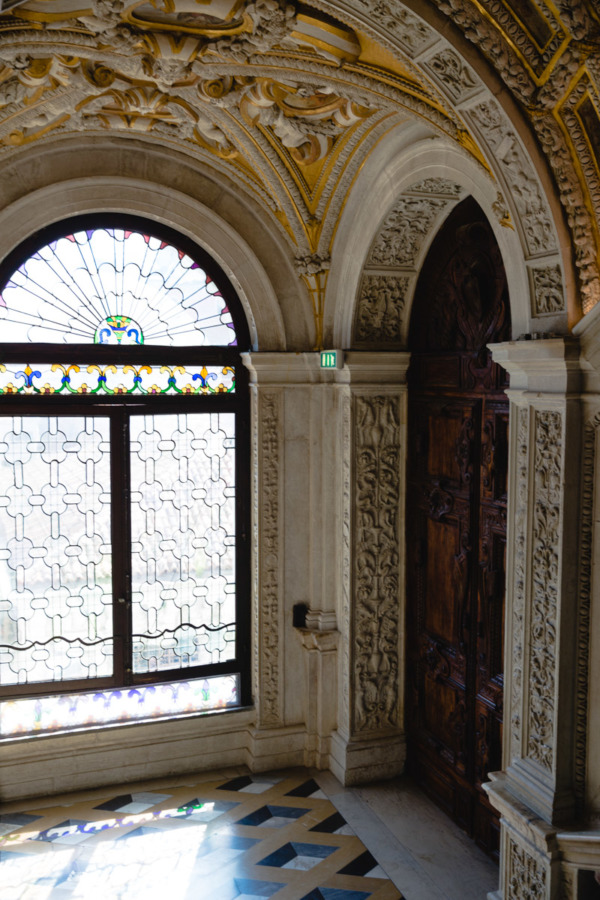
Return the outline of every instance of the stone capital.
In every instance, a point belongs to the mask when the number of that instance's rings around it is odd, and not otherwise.
[[[371,385],[381,388],[386,386],[406,384],[406,375],[411,355],[406,352],[343,351],[344,360],[343,367],[339,369],[321,369],[320,364],[320,352],[250,352],[242,354],[243,363],[249,371],[251,384],[258,386],[264,385],[277,386],[327,384]]]
[[[517,401],[521,392],[533,393],[543,396],[551,396],[577,393],[581,390],[582,372],[579,343],[576,339],[567,337],[559,337],[545,339],[514,341],[488,345],[494,360],[510,374],[510,388],[507,392],[511,399]]]
[[[344,367],[336,373],[336,382],[354,385],[371,385],[380,389],[393,385],[398,386],[406,386],[406,375],[410,360],[410,353],[403,351],[391,352],[349,351],[345,354]]]

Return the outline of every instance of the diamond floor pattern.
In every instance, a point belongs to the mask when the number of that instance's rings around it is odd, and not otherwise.
[[[78,898],[116,900],[265,900],[400,900],[400,893],[312,778],[301,772],[290,776],[246,775],[230,778],[203,776],[174,779],[172,783],[136,785],[132,793],[107,789],[50,799],[36,806],[33,802],[0,806],[0,878],[2,900],[65,900]]]

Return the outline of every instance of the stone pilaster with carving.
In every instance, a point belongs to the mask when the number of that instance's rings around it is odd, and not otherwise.
[[[576,554],[579,507],[579,400],[572,395],[580,387],[579,349],[573,341],[557,339],[494,345],[494,358],[508,370],[511,377],[511,485],[509,519],[511,532],[508,571],[512,574],[507,593],[506,701],[511,705],[507,719],[510,723],[505,746],[505,761],[517,795],[548,822],[557,822],[571,815],[574,808],[574,758],[571,736],[575,730],[574,680],[576,611],[572,600],[576,593]]]
[[[354,608],[352,618],[353,632],[351,642],[354,700],[352,711],[352,730],[354,734],[367,734],[398,728],[400,720],[399,648],[400,634],[399,608],[400,540],[401,438],[401,400],[399,394],[361,393],[353,398],[354,439],[354,482],[353,577]]]
[[[342,593],[340,578],[342,537],[340,526],[341,487],[338,463],[342,413],[335,371],[320,370],[318,353],[253,352],[243,355],[249,372],[253,402],[252,425],[254,461],[253,618],[255,656],[253,693],[256,712],[255,754],[272,760],[276,743],[288,741],[283,751],[289,763],[327,768],[329,762],[330,740],[338,720],[338,644],[345,606],[337,600]]]
[[[346,432],[343,444],[342,488],[344,548],[342,552],[343,615],[341,654],[342,682],[347,685],[347,694],[340,699],[340,719],[332,750],[332,770],[347,784],[398,774],[404,765],[403,714],[404,533],[403,527],[406,417],[406,393],[405,376],[409,355],[404,353],[349,353],[346,367],[339,380],[346,380],[342,407]]]
[[[255,621],[257,659],[255,692],[259,724],[273,726],[283,724],[283,715],[280,685],[282,678],[281,622],[282,614],[281,579],[282,552],[280,547],[281,525],[281,485],[282,469],[281,424],[281,397],[278,391],[258,390],[255,402],[256,417],[254,422],[255,436],[257,480],[254,545],[254,566],[256,574],[256,597],[257,607]]]
[[[505,709],[504,774],[498,773],[486,787],[492,804],[502,813],[504,898],[553,897],[559,888],[549,829],[572,817],[577,807],[577,783],[576,742],[582,739],[577,724],[581,711],[575,687],[582,677],[577,667],[577,553],[579,522],[580,435],[580,391],[581,373],[578,343],[571,339],[553,339],[492,345],[494,360],[506,368],[510,376],[510,437],[505,666]],[[526,849],[534,830],[531,822],[539,822],[539,856]]]

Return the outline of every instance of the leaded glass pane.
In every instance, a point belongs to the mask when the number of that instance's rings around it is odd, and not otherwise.
[[[225,393],[235,393],[235,370],[230,366],[199,366],[101,365],[47,364],[0,364],[0,394],[57,395],[67,396],[80,394],[101,395],[195,395]]]
[[[0,296],[0,318],[3,342],[92,343],[115,345],[235,345],[236,337],[230,312],[215,282],[183,251],[152,235],[115,228],[98,228],[77,232],[57,239],[36,252],[12,276]]]
[[[132,582],[133,672],[142,673],[225,661],[235,657],[235,447],[234,414],[199,414],[133,416],[131,422]]]
[[[109,422],[106,417],[74,416],[0,417],[0,646],[0,685],[100,677],[113,674],[112,648]]]

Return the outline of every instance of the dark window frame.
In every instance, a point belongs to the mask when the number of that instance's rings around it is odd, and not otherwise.
[[[232,365],[235,369],[235,393],[186,396],[172,395],[145,397],[141,395],[70,395],[52,399],[51,395],[1,395],[0,416],[80,415],[107,416],[111,422],[111,530],[113,549],[113,607],[114,671],[112,677],[0,686],[0,699],[95,691],[229,674],[240,674],[240,706],[251,704],[250,664],[250,413],[248,373],[240,355],[250,348],[249,331],[243,308],[229,279],[212,257],[188,237],[159,222],[121,213],[97,213],[71,217],[42,229],[26,240],[0,263],[0,292],[16,270],[38,250],[59,237],[87,229],[111,227],[146,233],[171,243],[194,259],[218,286],[232,316],[237,342],[235,347],[131,345],[125,347],[80,343],[0,343],[0,362],[13,363],[133,364]],[[236,657],[228,662],[136,674],[131,671],[130,504],[124,504],[125,516],[120,507],[123,494],[129,493],[129,450],[127,435],[129,417],[133,415],[185,412],[229,412],[235,414],[236,606]],[[117,602],[122,596],[125,604]]]

